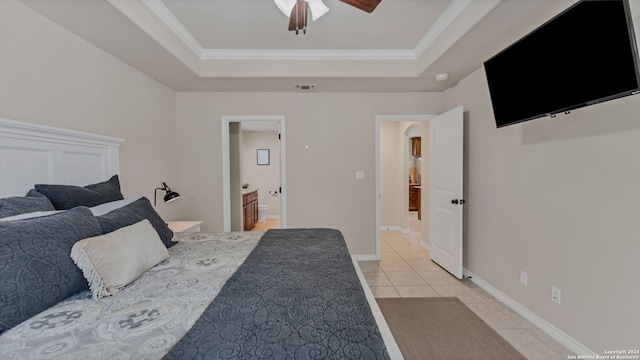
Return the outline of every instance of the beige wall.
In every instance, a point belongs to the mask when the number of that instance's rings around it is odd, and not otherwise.
[[[444,94],[447,107],[464,104],[466,127],[466,231],[464,249],[465,255],[464,266],[479,277],[592,350],[602,355],[605,349],[623,349],[637,347],[640,331],[639,290],[636,277],[640,274],[640,169],[637,162],[640,151],[640,95],[632,96],[572,111],[570,115],[560,115],[498,129],[495,125],[483,69],[479,69]],[[562,290],[562,305],[554,304],[550,298],[551,285]],[[519,284],[520,269],[528,272],[528,287]]]
[[[399,129],[400,121],[382,121],[380,124],[380,226],[384,228],[390,227],[404,229],[408,227],[408,222],[405,215],[407,210],[404,207],[405,202],[403,175],[403,153],[403,144]]]
[[[117,137],[126,139],[121,148],[120,175],[124,196],[141,194],[153,201],[154,188],[160,186],[160,181],[165,181],[177,191],[181,190],[175,182],[176,178],[172,165],[176,160],[175,119],[175,93],[169,89],[83,40],[14,0],[1,0],[0,5],[0,117]],[[162,204],[157,207],[162,215],[170,211],[168,205]]]
[[[440,110],[441,94],[401,94],[323,93],[301,94],[267,93],[195,93],[179,92],[177,96],[177,128],[178,158],[190,160],[180,162],[178,175],[185,201],[180,204],[183,218],[204,220],[203,230],[223,230],[221,120],[222,115],[283,115],[285,119],[287,187],[287,227],[332,227],[342,231],[352,254],[375,254],[375,116],[382,114],[408,114],[435,113]],[[365,172],[365,180],[355,180],[355,173],[358,169]]]

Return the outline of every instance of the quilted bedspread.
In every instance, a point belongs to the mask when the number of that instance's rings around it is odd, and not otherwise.
[[[3,333],[0,337],[0,360],[27,359],[102,360],[135,359],[160,359],[187,332],[218,293],[228,279],[254,248],[263,232],[244,232],[240,233],[196,233],[175,235],[180,242],[169,249],[171,257],[145,273],[116,296],[93,300],[89,291],[82,292],[58,304]]]
[[[328,229],[285,229],[268,231],[245,261],[229,279],[220,292],[187,334],[171,350],[164,359],[388,359],[388,354],[340,231]]]

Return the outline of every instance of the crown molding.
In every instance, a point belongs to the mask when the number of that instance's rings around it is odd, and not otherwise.
[[[411,50],[285,50],[260,50],[238,49],[205,49],[202,54],[201,59],[204,60],[416,60],[417,57],[415,51]]]
[[[239,61],[243,62],[252,61],[272,61],[276,62],[299,61],[334,62],[338,61],[343,62],[342,69],[348,69],[353,72],[352,64],[359,61],[366,68],[375,67],[384,62],[402,62],[405,70],[415,73],[419,73],[451,46],[501,0],[488,0],[480,2],[471,0],[452,0],[448,6],[425,35],[421,38],[413,49],[397,49],[327,50],[267,49],[205,49],[165,5],[161,0],[141,0],[151,13],[156,16],[169,32],[174,34],[177,41],[182,42],[187,52],[191,52],[200,63],[191,67],[194,72],[202,77],[214,76],[206,71],[210,64],[215,63],[218,70],[213,73],[220,75],[220,69],[224,68],[224,62],[228,62]],[[126,1],[124,0],[107,0],[111,1]],[[402,76],[396,74],[388,76]],[[397,69],[397,63],[393,67]],[[369,62],[370,66],[364,64]]]
[[[473,0],[453,0],[425,35],[418,43],[414,49],[415,53],[419,56],[423,54],[436,39],[442,35],[449,26],[465,9],[471,2]]]
[[[202,55],[205,49],[201,45],[186,28],[160,0],[143,0],[143,2],[166,26],[182,41],[193,51],[195,55],[202,59]]]

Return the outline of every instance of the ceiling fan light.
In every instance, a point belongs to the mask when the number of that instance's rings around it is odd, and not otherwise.
[[[279,9],[289,18],[295,5],[297,1],[298,0],[274,0],[274,2]]]
[[[312,15],[312,20],[314,21],[318,19],[325,14],[330,10],[322,1],[323,0],[304,0],[309,3],[309,7]]]

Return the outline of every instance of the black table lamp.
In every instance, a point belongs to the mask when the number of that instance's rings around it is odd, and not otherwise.
[[[155,189],[154,198],[154,206],[156,206],[157,192],[158,190],[162,190],[166,192],[166,194],[164,197],[164,202],[167,203],[171,202],[179,198],[180,194],[171,190],[165,182],[161,182],[161,187]]]

